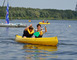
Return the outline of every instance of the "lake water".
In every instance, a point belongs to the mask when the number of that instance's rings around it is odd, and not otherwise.
[[[58,45],[56,47],[50,46],[35,45],[25,44],[15,42],[15,36],[16,34],[21,35],[23,34],[23,30],[26,28],[12,28],[4,27],[0,27],[0,60],[77,60],[77,21],[61,20],[50,20],[48,21],[52,24],[48,25],[47,26],[47,33],[42,36],[45,37],[49,37],[58,36],[58,41],[59,39]],[[30,22],[32,23],[28,22],[28,20],[13,20],[9,22],[12,23],[26,23],[27,27],[28,25],[33,24],[34,28],[36,28],[36,25],[42,20],[32,20],[32,22]],[[0,23],[4,23],[6,21],[4,20],[0,20]],[[44,26],[43,24],[42,27]]]

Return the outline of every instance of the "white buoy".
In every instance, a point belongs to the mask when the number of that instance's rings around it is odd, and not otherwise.
[[[69,29],[71,26],[72,25],[69,25]]]

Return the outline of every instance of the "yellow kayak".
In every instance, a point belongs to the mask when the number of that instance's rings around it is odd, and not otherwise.
[[[49,23],[45,23],[39,22],[39,24],[51,24]]]
[[[29,43],[34,44],[45,45],[49,45],[56,46],[58,44],[58,40],[57,36],[55,37],[49,37],[37,38],[22,38],[22,36],[16,35],[15,40],[16,41],[22,43]]]

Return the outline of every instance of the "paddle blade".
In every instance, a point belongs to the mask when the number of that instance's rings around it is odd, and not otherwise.
[[[40,34],[39,32],[35,32],[34,34],[37,38]]]

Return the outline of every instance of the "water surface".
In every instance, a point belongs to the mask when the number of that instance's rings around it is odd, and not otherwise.
[[[49,37],[58,36],[58,38],[59,42],[57,46],[53,47],[54,46],[46,46],[38,45],[24,44],[15,42],[15,35],[17,34],[22,36],[23,32],[23,30],[26,28],[14,28],[4,27],[0,27],[0,60],[52,60],[50,59],[55,60],[66,60],[64,59],[69,60],[77,60],[77,21],[61,20],[50,20],[48,21],[52,24],[48,25],[47,26],[47,33],[42,36],[45,37]],[[12,23],[26,23],[27,25],[28,27],[28,25],[33,24],[34,28],[36,28],[36,25],[42,20],[32,20],[31,24],[29,21],[28,23],[28,20],[13,20],[9,22]],[[6,21],[4,20],[0,20],[0,23],[4,23]],[[44,26],[43,24],[42,27]]]

